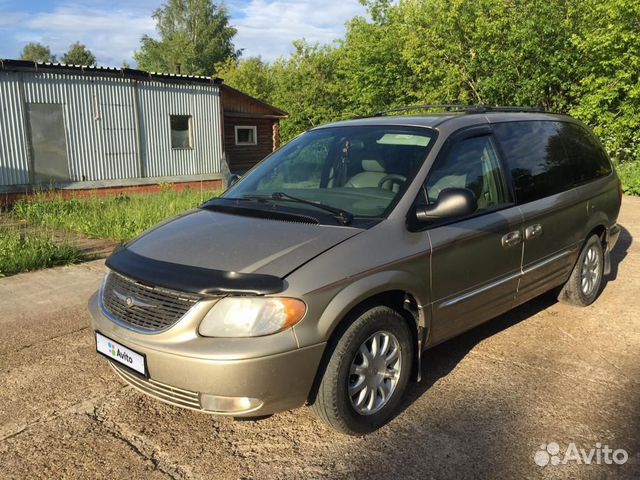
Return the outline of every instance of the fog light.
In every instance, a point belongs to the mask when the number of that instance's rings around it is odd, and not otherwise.
[[[258,399],[246,397],[228,397],[205,394],[200,394],[200,400],[201,408],[208,411],[223,413],[246,413],[257,409],[262,406],[263,402]]]

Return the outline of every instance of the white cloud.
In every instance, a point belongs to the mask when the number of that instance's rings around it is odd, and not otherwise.
[[[79,6],[62,5],[50,12],[43,12],[32,14],[22,20],[20,29],[16,31],[15,38],[22,43],[30,41],[38,41],[50,46],[52,51],[59,54],[65,52],[71,43],[79,41],[87,46],[96,56],[99,64],[119,66],[125,60],[130,60],[134,51],[138,48],[142,34],[150,34],[154,32],[155,23],[148,12],[129,10],[125,8],[101,9]]]
[[[117,66],[126,60],[132,63],[133,52],[138,48],[143,34],[155,35],[155,22],[151,17],[152,12],[162,4],[164,0],[51,0],[46,10],[31,5],[32,11],[23,10],[17,0],[0,0],[0,36],[3,40],[0,44],[0,58],[16,58],[26,42],[35,41],[49,45],[52,51],[59,55],[65,52],[71,43],[78,41],[85,44],[96,56],[99,64]],[[264,60],[272,60],[293,50],[292,41],[303,37],[312,42],[329,43],[344,36],[344,24],[352,17],[366,13],[363,7],[356,0],[226,0],[232,23],[239,31],[234,41],[236,48],[244,48],[244,57],[261,55]]]
[[[233,16],[232,23],[239,30],[234,42],[237,48],[245,48],[244,56],[260,56],[266,60],[272,60],[293,50],[291,44],[295,40],[303,37],[312,42],[329,43],[343,36],[345,23],[354,16],[365,14],[364,7],[356,0],[249,0],[248,2],[242,1],[229,2],[229,8]]]

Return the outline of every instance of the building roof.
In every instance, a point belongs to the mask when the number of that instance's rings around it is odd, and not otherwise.
[[[72,75],[82,75],[98,77],[109,77],[126,78],[141,81],[158,81],[168,83],[176,83],[220,86],[223,92],[222,97],[225,108],[225,115],[242,117],[243,116],[273,118],[287,118],[289,113],[222,83],[223,79],[216,77],[150,72],[142,70],[129,68],[74,65],[59,63],[45,63],[22,60],[6,59],[0,59],[0,71],[17,72],[36,72]]]
[[[222,100],[225,116],[238,117],[249,117],[253,118],[257,117],[272,118],[288,118],[288,113],[276,107],[251,96],[225,84],[221,85]]]
[[[143,70],[127,68],[73,65],[58,63],[44,63],[22,60],[0,59],[0,71],[58,73],[60,74],[126,78],[142,81],[157,81],[173,83],[221,85],[224,81],[220,78],[216,77],[149,72]]]

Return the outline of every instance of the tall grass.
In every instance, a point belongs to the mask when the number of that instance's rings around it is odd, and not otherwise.
[[[0,226],[0,277],[11,275],[26,271],[79,262],[81,258],[81,254],[76,248],[65,242],[61,244],[54,243],[49,232],[41,231],[31,231],[21,232],[18,228]]]
[[[640,196],[640,160],[635,162],[627,162],[617,165],[616,169],[622,181],[624,192],[628,195],[633,195]]]
[[[190,190],[176,191],[167,186],[158,194],[133,194],[102,198],[96,197],[81,199],[66,199],[50,194],[40,194],[28,199],[18,201],[13,207],[12,215],[33,224],[43,225],[54,229],[78,232],[90,237],[109,239],[119,241],[127,241],[163,220],[196,207],[214,195],[214,192],[202,192],[198,190]]]

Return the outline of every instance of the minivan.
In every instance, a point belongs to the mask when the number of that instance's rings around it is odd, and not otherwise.
[[[163,223],[117,249],[105,262],[108,269],[101,288],[88,302],[97,351],[108,358],[117,375],[137,389],[167,403],[201,412],[238,417],[260,417],[309,404],[321,420],[342,433],[361,435],[381,427],[397,413],[409,381],[420,380],[422,352],[552,289],[560,300],[581,307],[595,302],[610,268],[610,253],[621,231],[616,223],[622,196],[619,178],[602,146],[589,129],[569,116],[522,108],[445,107],[438,114],[423,106],[421,115],[386,113],[312,128],[270,155],[219,195],[195,209]]]

